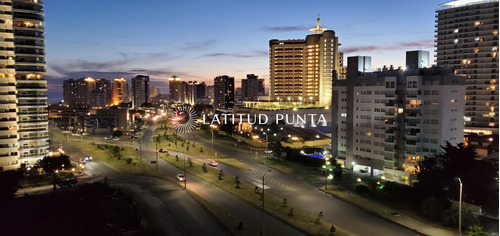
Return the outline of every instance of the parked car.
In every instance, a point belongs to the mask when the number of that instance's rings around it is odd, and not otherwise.
[[[209,165],[214,167],[218,166],[219,163],[216,161],[209,161]]]
[[[104,137],[103,140],[110,140],[114,137],[109,136],[111,137]]]
[[[238,143],[242,143],[245,142],[241,139],[238,139],[237,141]]]
[[[73,178],[67,178],[63,180],[62,180],[57,184],[59,187],[60,188],[70,188],[77,184],[79,181],[79,179],[75,177]]]
[[[168,153],[168,151],[166,149],[162,148],[161,147],[158,151],[158,152],[163,153]]]
[[[113,137],[112,140],[114,141],[118,141],[119,139],[119,137]]]
[[[269,154],[274,152],[271,150],[265,150],[264,153],[268,153]]]
[[[185,181],[185,176],[182,174],[178,174],[176,178],[177,178],[177,180],[181,182]]]

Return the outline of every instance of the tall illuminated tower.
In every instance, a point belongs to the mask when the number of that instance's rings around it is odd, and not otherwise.
[[[455,69],[455,73],[466,75],[466,80],[465,129],[466,133],[498,134],[499,116],[499,92],[498,88],[499,76],[499,57],[498,52],[499,42],[498,38],[499,28],[499,0],[457,0],[442,4],[443,9],[437,11],[436,25],[437,65],[447,65]]]
[[[129,91],[129,87],[127,81],[123,78],[115,78],[112,83],[111,88],[112,86],[112,96],[111,94],[112,105],[116,106],[123,102],[128,102]]]
[[[0,41],[0,169],[7,170],[19,168],[18,136],[17,113],[16,104],[17,100],[16,95],[15,60],[14,62],[15,55],[13,38],[14,39],[12,15],[12,6],[10,2],[2,1],[0,4],[0,35],[4,40]]]
[[[300,39],[290,40],[280,40],[274,39],[270,41],[270,99],[274,101],[288,101],[295,102],[301,100],[308,102],[315,103],[321,106],[327,106],[331,104],[332,92],[332,82],[336,72],[340,71],[340,66],[338,62],[339,55],[338,46],[338,38],[333,30],[329,30],[320,27],[320,20],[318,17],[315,28],[310,29],[313,34],[307,35],[305,40]]]
[[[20,163],[31,165],[40,159],[47,155],[49,146],[47,100],[47,82],[45,76],[46,72],[45,53],[44,24],[44,19],[43,4],[41,0],[12,0],[12,6],[14,37],[16,82],[17,96],[19,147]]]

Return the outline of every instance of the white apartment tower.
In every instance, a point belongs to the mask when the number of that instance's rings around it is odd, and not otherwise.
[[[462,74],[466,76],[465,132],[483,134],[498,134],[499,116],[499,57],[498,53],[499,47],[498,35],[499,31],[499,4],[498,0],[457,0],[442,4],[443,9],[437,11],[436,24],[437,65],[447,65],[455,69],[457,74]]]
[[[19,167],[19,158],[17,112],[16,106],[17,100],[16,95],[15,60],[13,24],[12,3],[8,1],[0,2],[0,37],[5,38],[0,43],[0,101],[0,169],[7,170],[15,169]]]
[[[419,170],[418,163],[424,157],[441,152],[441,146],[448,142],[454,145],[463,142],[463,125],[465,86],[465,77],[453,75],[453,70],[446,68],[423,68],[423,64],[413,58],[425,57],[429,54],[421,51],[407,52],[407,70],[385,68],[379,72],[366,72],[370,61],[370,57],[349,57],[347,76],[346,80],[334,80],[333,85],[332,114],[332,155],[347,168],[357,171],[367,171],[374,175],[384,175],[387,180],[410,185],[415,181],[416,174]]]
[[[41,159],[48,154],[49,143],[48,126],[47,95],[46,67],[45,58],[44,19],[43,4],[41,0],[12,0],[13,25],[14,33],[15,63],[17,98],[19,148],[20,164],[33,165],[37,160]]]

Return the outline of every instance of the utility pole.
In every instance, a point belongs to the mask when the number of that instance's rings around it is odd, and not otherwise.
[[[156,153],[155,151],[156,155],[156,170],[158,173],[158,148],[159,134],[158,137],[156,141]]]
[[[184,163],[184,189],[188,188],[187,187],[187,183],[186,168],[186,163],[185,152],[183,149]]]
[[[262,226],[262,235],[265,235],[265,183],[265,177],[267,173],[271,171],[272,170],[267,170],[267,171],[262,177],[262,212],[263,216],[262,217],[263,221]]]
[[[459,236],[463,235],[462,234],[462,227],[461,229],[462,221],[462,187],[463,187],[461,179],[458,176],[457,178],[458,180],[460,185],[459,194],[459,220],[458,224],[459,230]]]

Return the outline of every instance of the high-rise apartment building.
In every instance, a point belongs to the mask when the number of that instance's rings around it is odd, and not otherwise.
[[[437,11],[436,26],[437,64],[449,66],[456,69],[456,73],[466,75],[466,79],[465,132],[471,133],[498,134],[499,116],[499,92],[498,88],[499,76],[499,65],[498,52],[499,42],[498,38],[499,28],[499,5],[498,0],[472,0],[468,1],[458,0],[442,4],[443,9]]]
[[[186,91],[187,83],[183,81],[178,77],[177,76],[173,76],[169,78],[169,93],[170,101],[173,102],[180,102],[184,103],[186,100]]]
[[[115,78],[112,83],[111,86],[111,101],[112,105],[116,106],[120,104],[121,103],[125,103],[129,102],[129,87],[127,82],[126,79],[122,78]]]
[[[134,108],[142,106],[145,103],[149,103],[150,93],[150,83],[149,76],[148,76],[139,75],[133,78],[132,79],[132,84],[133,102],[133,106]]]
[[[270,41],[270,99],[273,101],[290,101],[295,102],[304,99],[307,101],[316,103],[321,106],[327,106],[331,104],[332,90],[332,80],[336,75],[340,69],[339,62],[338,40],[333,30],[328,30],[320,27],[320,18],[317,19],[316,28],[310,29],[314,33],[306,36],[305,40],[300,39],[294,40],[280,40],[274,39]]]
[[[247,74],[247,79],[242,79],[241,82],[241,88],[242,92],[241,96],[241,100],[248,101],[256,101],[258,100],[258,96],[264,96],[265,91],[264,90],[264,79],[258,79],[258,76],[253,74]]]
[[[201,84],[196,81],[188,81],[186,85],[186,98],[185,103],[191,104],[195,104],[202,103],[205,101],[206,93],[205,94],[206,89],[206,85],[203,81]]]
[[[11,0],[12,12],[13,16],[12,21],[4,22],[7,24],[13,24],[14,36],[15,64],[15,72],[17,95],[19,150],[20,164],[26,164],[31,165],[48,154],[49,143],[48,126],[47,95],[47,82],[45,77],[46,71],[45,57],[44,20],[43,3],[39,0]],[[3,1],[0,5],[5,9],[9,8],[10,1]],[[8,34],[8,31],[3,31],[2,34]],[[5,37],[3,41],[8,41]],[[4,11],[4,14],[9,14]]]
[[[92,92],[91,97],[91,107],[95,109],[98,109],[106,107],[111,105],[111,82],[105,79],[99,78],[100,79],[95,79],[95,88]]]
[[[332,155],[337,157],[337,161],[354,171],[369,172],[373,175],[384,175],[387,180],[412,185],[419,170],[418,163],[424,157],[442,152],[441,146],[448,142],[454,145],[463,142],[463,123],[465,87],[465,77],[454,75],[453,70],[449,68],[424,68],[419,66],[418,53],[425,58],[425,53],[417,51],[407,53],[407,69],[384,68],[382,72],[366,72],[368,65],[371,61],[369,57],[348,57],[348,70],[346,80],[333,80],[332,121]]]
[[[213,104],[216,109],[232,109],[234,105],[234,77],[230,77],[226,75],[222,75],[224,76],[219,76],[214,78],[214,102]]]
[[[96,87],[96,80],[90,77],[85,77],[77,80],[71,79],[63,81],[63,89],[64,105],[74,108],[90,108],[92,101],[92,91],[94,91]]]
[[[151,86],[150,89],[150,99],[154,98],[160,94],[159,92],[159,88],[154,86]]]
[[[18,136],[17,109],[15,66],[14,58],[15,58],[13,22],[13,17],[12,13],[13,9],[11,2],[0,2],[0,29],[2,29],[1,36],[4,40],[0,41],[0,52],[2,56],[0,56],[0,86],[1,90],[0,103],[0,133],[2,133],[0,140],[0,169],[8,170],[19,168],[19,147]]]

